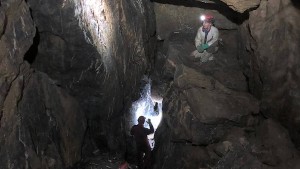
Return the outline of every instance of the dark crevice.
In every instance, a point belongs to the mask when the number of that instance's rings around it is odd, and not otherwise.
[[[2,31],[0,33],[0,40],[1,38],[5,33],[8,21],[7,22],[7,17],[5,14],[3,25],[1,25],[2,29]],[[0,1],[0,3],[1,3],[1,2]]]
[[[248,76],[244,73],[242,74],[244,75],[247,85],[247,92],[250,93],[251,93],[250,84],[250,80],[249,76]]]
[[[36,33],[34,38],[33,39],[33,43],[32,45],[26,53],[25,52],[24,60],[28,61],[31,65],[35,60],[38,53],[38,46],[40,42],[40,36],[38,30],[38,28],[36,28]]]
[[[291,0],[293,5],[297,8],[300,9],[300,1],[298,0]]]
[[[42,34],[47,34],[49,36],[56,36],[57,37],[66,43],[67,43],[67,40],[63,37],[64,36],[50,31],[40,31],[39,34],[44,35]]]
[[[33,20],[34,20],[33,15],[32,9],[30,7],[29,9],[30,15]]]
[[[238,24],[239,25],[243,23],[244,21],[249,19],[249,15],[248,10],[246,12],[242,13],[237,12],[232,9],[228,7],[228,5],[223,2],[219,1],[215,1],[208,3],[192,0],[152,0],[152,2],[155,2],[163,4],[168,4],[181,6],[190,7],[195,7],[204,9],[209,10],[216,10],[221,14],[234,23]]]

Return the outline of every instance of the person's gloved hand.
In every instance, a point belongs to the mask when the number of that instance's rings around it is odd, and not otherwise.
[[[198,47],[197,45],[197,50],[199,53],[203,53],[205,49],[201,46],[203,45],[199,45]]]
[[[209,48],[209,45],[207,44],[202,44],[202,48],[205,50]]]

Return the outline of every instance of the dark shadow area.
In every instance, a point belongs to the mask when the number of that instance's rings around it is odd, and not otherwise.
[[[241,14],[228,7],[224,2],[216,1],[209,1],[208,3],[192,0],[150,0],[153,2],[164,4],[168,4],[181,6],[190,7],[195,7],[210,10],[215,10],[217,11],[231,21],[239,25],[249,18],[249,14],[247,11]]]
[[[244,75],[246,82],[248,91],[247,89],[248,94],[249,93],[251,93],[250,84],[250,80],[249,76],[244,73],[242,74]]]
[[[31,65],[34,62],[36,57],[38,53],[38,46],[40,42],[40,37],[37,27],[36,29],[36,33],[34,38],[33,39],[33,43],[31,47],[29,49],[25,54],[24,56],[24,60],[28,61]]]
[[[297,8],[300,9],[300,1],[298,0],[291,0],[292,4]]]
[[[7,24],[7,17],[5,14],[4,20],[2,25],[0,25],[2,27],[2,31],[0,33],[0,40],[3,34],[4,35],[6,30]],[[1,6],[1,5],[0,4],[0,6]]]
[[[31,8],[29,8],[31,18],[33,19],[33,14],[31,13],[33,13]],[[26,0],[26,2],[27,2],[27,1]]]

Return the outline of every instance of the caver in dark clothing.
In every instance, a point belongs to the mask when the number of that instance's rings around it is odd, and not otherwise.
[[[137,150],[137,155],[138,165],[139,169],[147,169],[151,166],[150,161],[151,163],[151,148],[148,141],[147,135],[154,133],[154,129],[150,119],[147,121],[150,127],[150,129],[144,127],[145,118],[144,116],[140,116],[138,119],[138,125],[134,125],[131,129],[131,135],[133,135],[135,139]]]

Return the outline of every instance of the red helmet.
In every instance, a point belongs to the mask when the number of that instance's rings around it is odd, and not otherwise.
[[[201,18],[201,20],[207,22],[214,23],[215,20],[213,16],[208,14],[204,15],[202,15]]]

